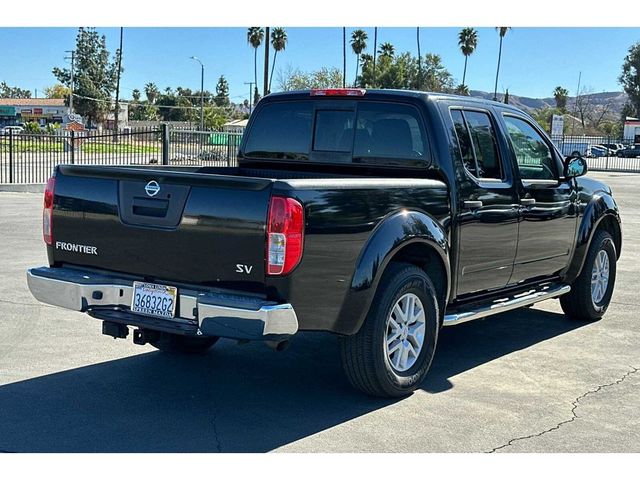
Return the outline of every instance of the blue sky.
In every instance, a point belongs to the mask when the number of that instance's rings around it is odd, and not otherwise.
[[[536,97],[550,96],[554,86],[562,85],[574,94],[577,85],[578,73],[582,71],[582,85],[593,88],[595,92],[621,90],[617,80],[622,62],[630,45],[640,40],[640,28],[528,28],[522,27],[511,30],[505,37],[499,87],[499,92],[508,88],[512,94]],[[134,88],[142,89],[146,82],[155,82],[160,88],[181,86],[199,90],[200,68],[189,56],[198,56],[206,65],[205,88],[213,91],[218,78],[222,73],[229,81],[232,100],[240,103],[248,94],[248,87],[242,83],[253,79],[253,49],[246,43],[246,28],[192,28],[124,27],[122,96],[129,99]],[[64,51],[74,48],[76,28],[0,28],[0,81],[40,92],[56,82],[50,70],[55,66],[64,66]],[[291,28],[287,27],[289,42],[285,51],[278,56],[274,85],[281,67],[291,66],[309,71],[324,66],[342,67],[342,29],[318,27]],[[467,83],[472,89],[493,91],[499,37],[493,28],[478,28],[479,39],[477,51],[469,59]],[[459,82],[462,77],[464,59],[457,46],[458,28],[422,27],[421,32],[421,48],[423,53],[439,53],[445,65]],[[392,42],[398,52],[416,51],[416,29],[411,27],[397,28],[378,27],[378,42]],[[106,35],[108,49],[114,53],[119,37],[119,28],[98,28],[99,32]],[[355,56],[348,50],[347,77],[350,81],[355,73]],[[369,34],[368,52],[372,52],[373,28],[364,28]],[[262,77],[260,67],[265,50],[259,49],[259,83]],[[347,33],[354,29],[363,27],[347,27]]]

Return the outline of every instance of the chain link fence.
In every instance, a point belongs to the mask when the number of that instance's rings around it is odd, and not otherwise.
[[[60,131],[54,134],[45,134],[17,133],[11,129],[4,133],[0,133],[0,183],[45,183],[57,164],[116,165],[151,165],[155,164],[182,165],[236,166],[236,154],[243,135],[223,132],[206,132],[174,130],[163,124],[159,127],[125,128],[116,133],[112,131]]]

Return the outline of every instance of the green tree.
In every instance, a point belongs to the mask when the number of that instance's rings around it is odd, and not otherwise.
[[[101,122],[111,109],[111,95],[116,86],[117,66],[115,60],[110,60],[110,54],[106,47],[106,39],[104,35],[100,36],[94,28],[88,28],[80,27],[76,39],[74,74],[74,108],[76,112],[88,119],[90,123]],[[70,86],[71,74],[70,69],[54,67],[53,72],[54,76],[65,86]],[[116,59],[119,54],[116,50]]]
[[[281,27],[275,27],[271,32],[271,44],[274,50],[274,55],[272,67],[270,75],[269,82],[268,90],[270,93],[271,88],[274,70],[278,53],[285,50],[288,39],[287,38],[287,34],[285,29]]]
[[[462,85],[465,85],[468,57],[473,54],[477,46],[478,38],[476,30],[470,27],[466,27],[460,31],[458,44],[462,53],[465,58]]]
[[[367,34],[364,30],[358,29],[352,32],[351,37],[351,41],[350,43],[352,50],[356,56],[356,71],[354,83],[354,87],[357,83],[359,66],[360,62],[360,57],[362,53],[366,48],[366,42],[368,38]]]
[[[507,33],[512,27],[496,27],[496,31],[498,32],[499,36],[499,50],[497,66],[495,83],[493,100],[497,102],[497,90],[499,75],[501,59],[503,39]]]
[[[219,107],[209,105],[205,107],[204,112],[204,120],[205,128],[217,131],[221,129],[223,125],[227,122],[227,117],[224,110]]]
[[[568,98],[569,93],[567,89],[560,86],[558,86],[553,90],[553,94],[556,104],[556,106],[563,114],[566,110],[566,106]]]
[[[230,102],[229,97],[229,84],[224,75],[221,75],[216,85],[216,95],[214,101],[216,105],[220,107],[224,107],[229,106]]]
[[[297,69],[282,73],[279,79],[279,84],[280,90],[285,91],[301,90],[317,88],[341,88],[343,79],[341,71],[336,68],[331,68],[323,67],[317,71],[303,72]]]
[[[633,44],[629,49],[628,53],[624,60],[622,67],[622,72],[619,78],[619,82],[622,84],[623,88],[629,99],[629,103],[633,106],[634,112],[633,117],[640,118],[640,42]]]
[[[264,32],[263,28],[259,27],[249,27],[247,33],[247,40],[248,42],[254,50],[254,79],[255,83],[254,100],[255,100],[254,105],[257,104],[258,99],[259,95],[258,93],[257,72],[257,50],[260,46],[264,38]]]
[[[509,104],[509,93],[508,89],[507,89],[504,96],[503,103],[505,104]]]
[[[17,87],[11,87],[4,81],[0,83],[0,98],[31,98],[31,90],[24,89]]]
[[[44,93],[46,98],[55,99],[69,99],[71,91],[70,88],[59,83],[52,86],[44,88]]]

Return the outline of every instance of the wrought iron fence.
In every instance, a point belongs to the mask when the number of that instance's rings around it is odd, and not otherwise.
[[[54,134],[38,134],[16,133],[10,130],[5,133],[0,133],[0,183],[45,183],[55,166],[61,164],[118,165],[148,165],[157,164],[230,166],[235,165],[237,151],[242,135],[222,132],[206,132],[174,130],[165,125],[158,127],[151,127],[121,130],[117,133],[110,131],[61,131]]]
[[[577,136],[561,135],[551,137],[554,143],[563,155],[569,156],[577,153],[585,157],[590,170],[597,171],[640,172],[640,147],[635,139],[603,136]]]

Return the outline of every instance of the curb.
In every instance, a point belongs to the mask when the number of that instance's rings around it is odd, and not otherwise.
[[[0,184],[0,192],[30,193],[43,193],[44,191],[45,185],[41,183],[19,183],[15,184]]]

